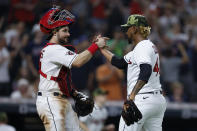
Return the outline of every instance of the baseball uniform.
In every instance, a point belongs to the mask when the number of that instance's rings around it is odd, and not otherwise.
[[[119,131],[162,131],[162,124],[164,113],[166,109],[166,102],[161,92],[162,92],[160,81],[159,66],[159,55],[155,46],[150,40],[143,40],[137,44],[133,50],[123,57],[128,64],[127,79],[127,94],[130,95],[138,79],[140,71],[140,64],[148,64],[152,66],[152,71],[153,71],[148,81],[142,88],[135,97],[134,101],[138,108],[142,114],[143,117],[140,121],[129,126],[126,125],[122,117],[121,116],[119,127]]]
[[[45,127],[46,131],[80,131],[78,118],[67,98],[69,95],[69,91],[72,89],[70,71],[71,66],[74,60],[77,56],[78,55],[74,52],[61,45],[56,44],[48,43],[45,48],[42,49],[40,57],[40,80],[38,88],[38,95],[36,103],[37,109],[39,116],[43,122]]]

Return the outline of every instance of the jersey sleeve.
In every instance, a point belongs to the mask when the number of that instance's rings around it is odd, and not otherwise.
[[[130,52],[124,56],[124,60],[129,64],[131,64],[131,57],[133,52]]]
[[[133,52],[134,53],[133,56],[134,54],[134,59],[137,65],[140,66],[140,64],[150,64],[151,66],[151,56],[153,48],[150,47],[150,45],[149,47],[147,43],[141,43],[141,44],[137,46]]]
[[[52,52],[51,51],[52,55],[51,53],[52,57],[51,55],[51,61],[54,63],[63,65],[69,68],[71,68],[71,66],[73,62],[77,56],[77,55],[79,55],[74,52],[67,49],[63,47],[64,48],[59,48]]]

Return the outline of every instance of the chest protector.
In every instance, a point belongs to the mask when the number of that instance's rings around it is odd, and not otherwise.
[[[71,96],[71,93],[73,89],[74,89],[72,85],[71,74],[71,70],[68,68],[64,66],[62,66],[59,73],[57,77],[52,76],[48,75],[43,72],[42,73],[41,66],[41,62],[39,62],[39,71],[40,75],[41,75],[48,80],[52,80],[57,82],[61,92],[65,95],[67,96]],[[64,47],[74,52],[77,52],[75,48],[71,45],[64,45]],[[44,48],[48,46],[49,45],[53,45],[50,43],[48,43]],[[41,58],[41,55],[40,56]]]

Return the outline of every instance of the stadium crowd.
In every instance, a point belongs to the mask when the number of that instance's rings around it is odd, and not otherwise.
[[[197,102],[197,0],[108,0],[62,0],[57,4],[73,13],[76,17],[76,22],[70,29],[71,34],[70,43],[76,47],[79,52],[87,48],[93,36],[100,33],[111,38],[107,43],[112,52],[119,56],[123,56],[132,49],[132,45],[129,44],[119,26],[126,22],[126,18],[131,14],[142,14],[146,16],[152,28],[150,38],[158,47],[161,58],[160,70],[162,86],[166,97],[170,102]],[[10,0],[8,1],[0,1],[0,88],[0,96],[5,97],[10,97],[14,99],[26,98],[31,99],[36,97],[35,93],[36,91],[39,79],[38,66],[40,51],[46,43],[47,36],[40,31],[38,23],[40,18],[48,9],[52,7],[52,0]],[[126,71],[119,70],[109,64],[98,51],[94,58],[80,68],[72,68],[73,80],[73,86],[79,90],[90,94],[98,87],[108,91],[108,100],[123,100],[126,95]]]

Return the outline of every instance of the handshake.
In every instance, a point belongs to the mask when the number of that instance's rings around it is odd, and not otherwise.
[[[107,47],[106,42],[106,41],[110,39],[107,37],[102,37],[101,35],[97,35],[99,36],[96,36],[93,40],[94,43],[98,45],[99,48],[103,48]]]

